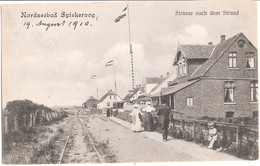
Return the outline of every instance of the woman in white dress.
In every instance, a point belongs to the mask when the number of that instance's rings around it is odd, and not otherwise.
[[[135,103],[134,108],[131,114],[130,114],[132,117],[132,121],[131,130],[134,131],[140,131],[144,130],[142,126],[141,128],[142,118],[142,113],[140,109],[138,109],[138,105],[136,104]]]

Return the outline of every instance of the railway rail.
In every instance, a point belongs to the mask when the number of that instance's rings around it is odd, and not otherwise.
[[[66,149],[68,145],[68,143],[71,138],[72,133],[73,129],[72,131],[75,122],[73,121],[77,120],[80,121],[81,124],[84,129],[84,132],[85,130],[87,134],[86,134],[93,148],[98,159],[100,163],[104,163],[103,162],[102,158],[97,150],[97,149],[92,138],[91,137],[89,132],[86,126],[86,124],[81,118],[77,117],[77,119],[74,118],[71,123],[72,123],[70,128],[69,133],[66,139],[66,141],[62,149],[62,151],[58,164],[66,163],[65,162],[65,156],[64,158],[66,151]]]

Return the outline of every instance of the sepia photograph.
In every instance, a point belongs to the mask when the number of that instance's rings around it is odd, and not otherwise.
[[[178,162],[219,161],[248,161],[257,162],[259,158],[258,93],[258,57],[257,2],[252,0],[207,0],[201,1],[127,1],[41,2],[11,3],[1,4],[1,138],[2,164],[85,164],[170,162],[174,164]]]

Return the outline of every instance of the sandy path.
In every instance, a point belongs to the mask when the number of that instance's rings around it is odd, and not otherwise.
[[[116,154],[118,162],[159,162],[180,161],[193,161],[198,160],[190,156],[168,146],[162,143],[158,142],[146,137],[142,134],[133,132],[107,119],[100,117],[103,115],[96,115],[94,116],[90,116],[87,123],[90,131],[98,141],[105,141],[109,140],[109,143],[112,151]]]

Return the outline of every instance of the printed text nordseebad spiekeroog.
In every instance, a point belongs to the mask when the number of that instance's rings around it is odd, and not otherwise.
[[[51,13],[47,12],[43,13],[32,12],[34,13],[21,12],[21,18],[57,18],[58,16],[58,13],[56,12]],[[85,12],[87,13],[71,12],[60,12],[60,15],[59,16],[62,18],[82,18],[84,17],[95,18],[95,13],[89,13]]]

